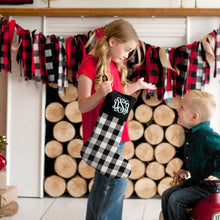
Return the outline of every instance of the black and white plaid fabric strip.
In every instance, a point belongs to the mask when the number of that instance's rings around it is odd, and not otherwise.
[[[37,88],[41,88],[42,82],[41,83],[40,67],[39,49],[38,40],[38,35],[36,35],[36,38],[33,44],[33,48],[34,60],[35,72],[35,76]]]
[[[62,93],[62,85],[63,69],[63,57],[62,50],[63,38],[58,38],[59,46],[59,57],[58,61],[59,59],[58,66],[58,79],[57,83],[58,87],[58,93]]]
[[[65,87],[63,88],[68,87],[68,65],[66,60],[64,61],[67,63],[65,64],[64,65],[64,82],[63,87]],[[65,51],[65,44],[63,40],[62,47]],[[66,59],[66,55],[65,54],[65,58]]]
[[[173,88],[173,81],[171,77],[168,79],[168,72],[168,68],[165,68],[165,80],[164,82],[165,86],[164,97],[164,101],[165,99],[168,103],[172,103],[173,101],[173,90],[167,90],[167,88],[168,80],[170,80],[171,85]],[[167,48],[166,53],[167,58],[169,61],[170,48]]]
[[[103,175],[115,178],[126,178],[130,175],[131,169],[129,162],[121,157],[117,152],[118,147],[121,139],[121,135],[124,127],[125,122],[116,117],[107,114],[103,112],[98,119],[92,135],[89,139],[85,144],[81,152],[83,154],[83,158],[88,164],[102,173]]]
[[[181,73],[182,85],[182,94],[183,96],[186,91],[186,83],[188,75],[189,61],[189,56],[191,52],[191,49],[190,49],[186,47],[185,50],[183,63],[184,69]]]
[[[68,87],[68,70],[67,65],[64,72],[64,85],[63,86],[65,87],[63,88]]]
[[[197,74],[196,79],[196,85],[195,89],[199,90],[203,90],[205,82],[205,77],[206,61],[204,56],[205,56],[204,52],[205,53],[203,48],[202,43],[200,40],[198,43],[198,68],[196,74]]]
[[[46,63],[46,67],[48,75],[48,81],[50,82],[54,82],[55,80],[55,76],[53,70],[53,61],[52,48],[52,44],[50,38],[50,37],[49,35],[46,39],[45,48],[45,53]]]

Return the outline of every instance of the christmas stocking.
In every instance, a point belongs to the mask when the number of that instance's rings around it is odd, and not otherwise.
[[[97,122],[91,136],[82,148],[81,153],[83,160],[89,165],[97,170],[102,174],[108,177],[117,178],[128,178],[131,172],[131,167],[128,161],[118,154],[117,150],[121,139],[123,129],[128,116],[131,109],[136,102],[136,98],[118,92],[113,90],[112,92],[107,95],[102,105]]]

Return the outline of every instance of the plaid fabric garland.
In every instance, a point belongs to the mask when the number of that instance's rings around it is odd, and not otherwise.
[[[72,84],[77,87],[77,78],[76,76],[78,68],[82,60],[88,52],[89,48],[103,35],[104,28],[100,28],[86,34],[80,34],[76,36],[68,38],[65,45],[63,40],[57,38],[53,35],[46,38],[40,32],[37,40],[32,42],[30,31],[23,29],[12,20],[10,22],[6,19],[2,18],[0,24],[0,71],[3,69],[5,73],[11,71],[11,42],[13,35],[14,27],[19,27],[18,33],[19,37],[22,42],[17,54],[17,61],[23,65],[25,79],[36,79],[37,84],[51,82],[58,82],[58,92],[62,92],[62,87],[68,87],[68,72],[72,71]],[[187,91],[193,89],[202,90],[204,85],[209,83],[210,79],[210,66],[215,59],[214,77],[218,77],[220,81],[220,28],[213,31],[199,41],[192,44],[172,49],[169,55],[169,58],[172,68],[165,69],[165,74],[164,76],[160,59],[158,59],[158,51],[160,48],[142,42],[142,46],[127,63],[128,67],[128,80],[135,81],[142,76],[146,82],[150,82],[156,84],[157,88],[157,97],[160,101],[174,97],[177,95],[183,95]],[[139,61],[143,61],[135,71],[132,67],[140,62]],[[155,94],[148,90],[146,99]],[[90,39],[92,32],[94,37]],[[164,87],[164,82],[166,86]]]
[[[55,35],[51,35],[50,38],[52,46],[53,63],[53,70],[54,78],[54,82],[57,83],[58,74],[59,58],[59,44],[58,39]]]
[[[66,46],[67,60],[68,70],[66,71],[71,71],[72,75],[72,80],[74,85],[76,85],[77,80],[76,78],[76,74],[78,69],[77,54],[77,43],[75,39],[76,38],[70,37],[66,40]]]
[[[63,84],[64,88],[68,87],[68,69],[66,53],[63,54],[65,54],[64,57],[64,83]],[[65,52],[65,45],[63,42],[63,48]]]
[[[156,85],[157,87],[157,96],[158,100],[162,101],[163,99],[164,90],[163,79],[163,71],[162,66],[160,62],[159,53],[159,47],[152,47],[151,52],[151,66],[149,75],[148,79],[149,78],[148,82]],[[150,91],[153,93],[155,92]]]
[[[40,69],[40,73],[42,81],[43,84],[47,82],[48,81],[47,76],[46,70],[45,59],[45,55],[44,51],[46,38],[45,37],[42,33],[40,33],[38,34],[39,42],[38,40],[39,52],[39,59]]]
[[[77,86],[77,77],[76,77],[79,65],[80,65],[82,60],[86,55],[88,51],[86,50],[90,48],[85,48],[85,45],[88,40],[88,38],[85,34],[83,35],[78,35],[74,37],[69,37],[66,42],[67,63],[68,72],[69,71],[73,72],[72,73],[72,77],[73,85]]]
[[[149,78],[151,74],[152,57],[153,51],[155,47],[151,45],[147,44],[145,45],[146,47],[146,54],[145,61],[142,66],[143,66],[141,70],[143,71],[141,72],[140,70],[140,73],[144,74],[144,78],[146,82],[149,82]],[[154,96],[154,92],[153,92],[148,89],[147,88],[146,95],[146,99],[148,99],[152,96]],[[141,75],[140,76],[141,78]]]
[[[172,85],[173,93],[173,97],[175,97],[179,94],[180,90],[179,92],[181,86],[180,85],[180,77],[178,72],[175,66],[175,48],[172,48],[169,55],[169,60],[172,67],[172,69],[168,69],[169,74],[172,79]]]
[[[131,172],[131,167],[128,161],[119,154],[117,152],[121,138],[122,132],[130,111],[136,101],[134,97],[122,94],[113,90],[112,92],[107,95],[102,105],[99,116],[94,129],[91,136],[88,140],[84,145],[81,151],[81,155],[84,161],[89,165],[97,170],[102,174],[108,177],[115,178],[128,178]]]
[[[58,88],[58,93],[62,93],[62,86],[63,70],[63,59],[62,48],[63,38],[59,38],[58,40],[59,44],[59,55],[58,70],[58,78],[57,82]]]
[[[174,60],[176,72],[178,73],[177,82],[177,95],[183,96],[184,92],[185,94],[185,89],[184,84],[185,86],[187,78],[189,63],[189,59],[190,49],[185,46],[181,46],[177,48],[176,48],[174,52]]]
[[[187,91],[195,89],[196,85],[196,81],[198,65],[198,42],[196,41],[191,45],[189,46],[191,50],[191,52],[189,56],[189,64],[187,80],[186,85],[186,91]]]
[[[53,82],[55,81],[55,77],[53,69],[53,61],[52,48],[52,44],[50,38],[50,36],[47,36],[45,44],[44,52],[45,52],[46,65],[46,69],[48,77],[48,82]]]
[[[197,71],[196,84],[195,89],[200,90],[204,89],[205,79],[206,62],[205,56],[205,52],[201,41],[199,41],[198,44],[198,67]]]
[[[167,100],[168,103],[172,103],[173,101],[173,85],[172,74],[172,70],[168,68],[165,68],[165,82],[164,80],[165,87],[164,85],[165,89],[163,100]],[[171,48],[167,48],[166,53],[168,61],[169,59],[170,61],[170,56]]]
[[[11,71],[11,53],[10,48],[9,35],[9,31],[10,25],[8,20],[6,19],[4,19],[1,25],[1,36],[0,40],[1,44],[0,53],[0,60],[1,64],[0,66],[0,70],[4,70],[5,74],[6,73],[10,71]]]
[[[19,49],[17,56],[17,62],[22,61],[24,70],[24,74],[26,81],[27,79],[31,79],[33,78],[32,69],[32,43],[31,39],[30,32],[31,31],[27,30],[22,29],[19,33],[20,38],[22,39],[22,43]]]
[[[39,44],[38,46],[39,38],[38,40],[39,36],[37,35],[34,36],[33,47],[33,55],[34,69],[35,77],[37,88],[41,88],[41,84],[42,84],[41,80],[40,69],[40,63],[39,48]]]

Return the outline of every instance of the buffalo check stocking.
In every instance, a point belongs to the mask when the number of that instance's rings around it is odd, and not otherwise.
[[[117,151],[121,140],[122,132],[130,111],[136,101],[134,97],[123,94],[113,90],[112,92],[107,95],[103,103],[100,111],[99,116],[91,136],[81,149],[81,155],[84,161],[89,165],[97,170],[102,174],[108,177],[115,178],[128,178],[131,172],[131,167],[128,161],[121,156]]]

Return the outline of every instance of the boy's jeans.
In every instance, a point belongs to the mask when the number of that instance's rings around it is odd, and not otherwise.
[[[188,220],[186,208],[193,208],[196,203],[200,200],[205,197],[209,197],[210,195],[213,191],[213,185],[208,181],[202,181],[197,184],[193,183],[190,179],[188,180],[187,180],[183,183],[179,185],[170,188],[165,191],[162,195],[162,209],[164,220]]]
[[[122,218],[123,202],[126,190],[127,189],[128,179],[115,179],[107,177],[104,176],[97,171],[96,170],[95,175],[94,182],[90,193],[88,198],[87,209],[86,220],[121,220]],[[118,152],[121,156],[125,143],[123,141],[119,146],[118,151]]]

